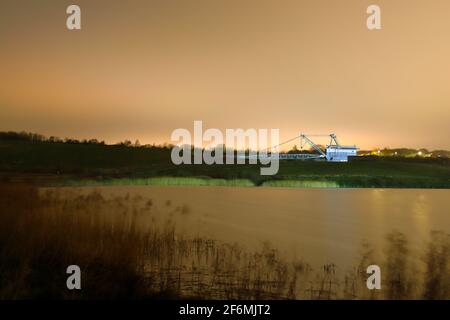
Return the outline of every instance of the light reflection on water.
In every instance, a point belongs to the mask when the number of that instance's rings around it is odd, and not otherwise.
[[[142,196],[145,204],[150,198],[153,204],[152,215],[141,217],[146,224],[169,219],[174,222],[178,231],[190,235],[197,235],[232,243],[236,242],[250,249],[256,249],[264,242],[268,242],[287,256],[295,258],[302,258],[317,266],[332,262],[344,268],[353,265],[357,260],[361,245],[365,240],[375,248],[374,260],[380,259],[387,234],[395,230],[405,235],[411,251],[418,253],[429,239],[430,230],[440,230],[450,233],[450,221],[449,190],[399,189],[300,189],[276,188],[187,187],[109,186],[92,188],[65,188],[66,194],[89,193],[94,189],[101,192],[104,197],[111,198],[128,194],[130,198]]]

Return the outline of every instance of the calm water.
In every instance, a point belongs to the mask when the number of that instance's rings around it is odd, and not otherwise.
[[[450,233],[450,190],[392,189],[309,189],[263,188],[199,187],[165,187],[129,186],[124,187],[109,186],[97,188],[64,188],[68,195],[89,192],[96,189],[106,198],[128,195],[132,198],[142,198],[144,202],[151,198],[153,205],[148,217],[148,221],[173,221],[180,232],[190,235],[200,235],[227,242],[236,242],[250,249],[258,248],[262,242],[268,242],[289,258],[302,258],[314,266],[332,262],[342,267],[347,267],[357,262],[359,251],[364,240],[368,241],[375,249],[376,257],[384,251],[386,234],[395,230],[404,233],[409,241],[409,246],[415,259],[420,260],[431,230],[440,230]]]

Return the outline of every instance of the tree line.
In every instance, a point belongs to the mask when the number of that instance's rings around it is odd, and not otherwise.
[[[106,145],[105,141],[96,139],[86,139],[62,138],[55,136],[47,137],[41,134],[22,131],[21,132],[9,131],[0,132],[0,140],[13,141],[43,142],[52,143],[78,144],[101,145]],[[404,157],[430,157],[434,158],[439,157],[450,158],[450,151],[446,150],[438,150],[430,151],[426,149],[421,149],[399,148],[394,149],[384,148],[385,149],[367,150],[360,150],[357,154],[365,156]],[[165,143],[161,145],[149,144],[141,145],[138,139],[132,142],[129,138],[115,144],[116,145],[128,147],[143,147],[171,149],[174,145]],[[295,144],[287,153],[316,153],[316,151],[312,149],[304,149],[300,150]],[[325,146],[319,145],[319,147],[325,150]],[[224,151],[228,149],[224,146]],[[247,154],[250,150],[246,149]],[[195,149],[193,145],[191,149]]]

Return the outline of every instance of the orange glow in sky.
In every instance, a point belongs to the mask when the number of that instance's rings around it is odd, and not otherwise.
[[[450,0],[376,0],[382,11],[382,30],[370,31],[366,28],[366,8],[374,1],[358,0],[337,1],[265,0],[148,0],[120,1],[116,0],[76,1],[82,11],[82,30],[69,32],[65,26],[67,1],[50,1],[2,0],[0,4],[0,130],[29,131],[62,137],[97,138],[112,143],[128,139],[139,139],[141,143],[170,142],[170,133],[177,128],[192,128],[194,120],[202,120],[207,128],[280,128],[281,142],[300,133],[336,133],[344,144],[355,144],[362,148],[383,147],[426,147],[432,149],[450,149],[450,18]]]

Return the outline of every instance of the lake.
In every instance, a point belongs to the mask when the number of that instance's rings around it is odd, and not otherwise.
[[[76,187],[60,188],[66,197],[97,191],[107,199],[125,196],[146,203],[151,199],[152,209],[150,215],[140,217],[143,224],[170,221],[174,223],[178,232],[190,236],[200,236],[230,243],[237,243],[249,249],[257,249],[264,242],[268,243],[288,258],[301,259],[316,267],[328,263],[333,263],[344,269],[356,264],[363,243],[367,241],[374,249],[374,256],[382,262],[382,254],[386,247],[386,235],[394,231],[399,231],[406,236],[411,255],[417,261],[421,261],[425,246],[432,230],[440,230],[450,234],[450,190],[414,189],[308,189],[257,187],[242,188],[233,187],[145,186],[105,186],[103,187]],[[114,207],[107,210],[115,211]]]

